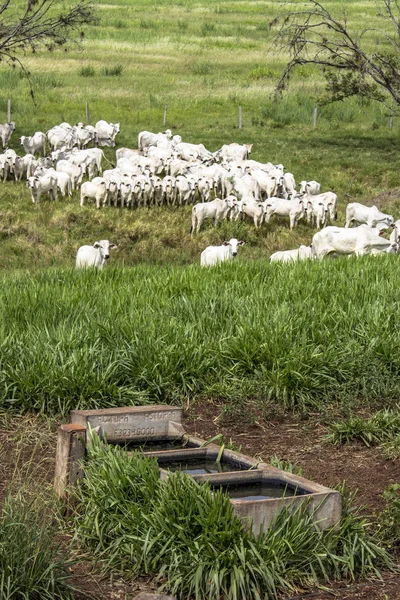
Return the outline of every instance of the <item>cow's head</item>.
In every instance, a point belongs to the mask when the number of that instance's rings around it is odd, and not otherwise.
[[[118,246],[114,244],[109,242],[109,240],[99,240],[101,241],[96,241],[93,245],[93,247],[99,250],[102,257],[102,258],[106,260],[109,259],[110,254],[110,250],[118,248],[116,247]]]
[[[232,255],[235,257],[237,254],[238,250],[238,246],[244,245],[246,243],[243,241],[239,241],[235,238],[232,238],[231,240],[223,242],[224,247],[225,246],[229,246],[231,247]]]

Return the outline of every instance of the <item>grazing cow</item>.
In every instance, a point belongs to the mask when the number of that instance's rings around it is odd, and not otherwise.
[[[93,181],[89,181],[85,182],[81,185],[80,200],[80,206],[82,207],[85,201],[89,199],[95,200],[96,204],[96,208],[100,208],[101,205],[105,206],[107,199],[107,182],[103,178],[97,177]]]
[[[116,156],[117,160],[119,159],[126,158],[133,161],[136,161],[140,155],[139,150],[137,149],[124,148],[120,148],[116,150]]]
[[[80,247],[77,252],[76,259],[76,267],[81,268],[94,267],[98,269],[102,269],[109,258],[110,254],[110,250],[118,248],[115,244],[109,242],[109,240],[102,240],[94,242],[93,246],[85,245]]]
[[[380,212],[376,206],[367,207],[359,203],[349,203],[346,208],[346,222],[345,227],[348,228],[353,223],[356,225],[366,224],[370,227],[376,228],[380,230],[386,229],[392,226],[394,222],[393,216]]]
[[[371,228],[368,225],[364,224],[354,228],[347,228],[330,226],[318,232],[313,236],[312,245],[314,255],[318,258],[323,258],[329,254],[334,255],[350,255],[354,254],[357,256],[368,254],[376,254],[382,252],[392,253],[397,251],[398,245],[393,243],[379,235],[379,231]]]
[[[31,191],[32,203],[38,203],[41,195],[49,195],[51,200],[57,200],[57,179],[51,173],[46,174],[42,176],[35,175],[28,178],[27,183]]]
[[[320,194],[320,183],[317,182],[313,180],[313,181],[306,182],[308,181],[302,181],[300,182],[300,186],[299,193],[302,194],[306,193],[310,195],[316,195]]]
[[[0,136],[2,141],[2,145],[3,149],[7,147],[12,134],[15,128],[15,122],[12,122],[4,124],[0,124]]]
[[[304,203],[298,198],[290,200],[279,198],[271,198],[266,201],[265,222],[269,223],[270,219],[274,214],[280,216],[288,216],[289,218],[291,231],[297,224],[299,220],[304,217],[305,211]]]
[[[192,235],[199,232],[202,224],[205,219],[213,219],[214,227],[218,221],[219,221],[227,218],[231,209],[233,206],[233,198],[232,196],[226,199],[221,199],[217,198],[209,202],[195,204],[192,209],[192,224],[190,232]]]
[[[219,263],[232,259],[237,255],[238,250],[238,246],[244,245],[246,243],[243,241],[239,241],[235,238],[233,238],[227,242],[226,241],[220,246],[208,246],[201,254],[200,262],[201,266],[214,266]]]
[[[282,251],[279,251],[272,254],[270,258],[270,262],[288,262],[309,259],[313,258],[313,252],[311,246],[307,246],[301,245],[298,249]]]
[[[37,151],[40,155],[41,152],[44,157],[46,154],[46,135],[41,132],[35,132],[34,136],[21,136],[20,140],[21,144],[24,148],[25,152],[28,154],[35,154]]]

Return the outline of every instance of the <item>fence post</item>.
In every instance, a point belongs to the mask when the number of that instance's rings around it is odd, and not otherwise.
[[[163,124],[164,128],[166,126],[167,118],[167,110],[168,106],[166,103],[164,106]]]
[[[242,108],[243,107],[239,106],[238,123],[238,128],[241,129],[242,129]]]
[[[394,112],[392,108],[389,120],[389,128],[391,132],[393,128],[393,126]]]
[[[85,455],[86,445],[86,428],[78,424],[65,424],[60,426],[58,431],[55,472],[54,487],[56,497],[66,503],[67,513],[70,508],[68,505],[71,501],[71,488],[82,478],[83,474],[81,463]]]
[[[11,121],[11,101],[12,100],[8,99],[7,106],[7,122],[10,123]]]
[[[90,117],[89,104],[87,100],[86,103],[86,123],[89,124],[90,124]]]
[[[314,108],[313,119],[313,127],[316,128],[317,128],[317,119],[318,111],[318,107],[316,107]]]

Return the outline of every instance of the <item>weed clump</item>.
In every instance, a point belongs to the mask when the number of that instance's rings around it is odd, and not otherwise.
[[[52,514],[54,508],[49,505],[48,501],[41,496],[34,498],[21,489],[12,496],[11,492],[6,498],[0,513],[0,600],[72,600],[75,592],[69,582],[69,569],[72,563],[55,541],[58,530],[56,522]]]

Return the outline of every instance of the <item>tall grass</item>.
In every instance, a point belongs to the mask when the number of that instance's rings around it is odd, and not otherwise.
[[[281,512],[273,526],[258,537],[243,531],[241,521],[233,512],[228,496],[221,492],[212,494],[207,484],[199,484],[184,473],[171,473],[166,482],[159,480],[157,462],[138,453],[128,458],[124,449],[102,445],[95,437],[91,443],[90,458],[85,467],[85,479],[78,493],[80,503],[75,522],[77,540],[91,549],[107,570],[115,568],[131,575],[156,574],[162,589],[179,597],[214,600],[222,598],[229,600],[275,598],[279,591],[295,590],[297,586],[340,578],[352,579],[358,574],[379,576],[380,567],[392,568],[393,564],[387,552],[380,548],[366,520],[357,514],[349,502],[345,506],[341,522],[336,529],[321,532],[313,521],[313,516],[301,508],[291,514],[286,510]]]
[[[70,574],[69,570],[73,563],[66,556],[56,539],[58,532],[57,522],[51,512],[55,509],[44,496],[42,491],[36,498],[27,493],[27,489],[23,488],[13,495],[9,494],[6,498],[0,512],[0,600],[70,600],[74,598],[74,588],[69,584]]]
[[[388,257],[306,263],[295,265],[272,265],[262,262],[236,262],[213,269],[139,266],[131,269],[106,269],[102,272],[63,270],[51,270],[32,275],[18,274],[1,277],[0,291],[0,330],[1,336],[0,407],[66,413],[72,408],[89,408],[157,401],[175,403],[207,396],[234,403],[239,398],[278,405],[286,409],[306,410],[337,402],[347,406],[360,404],[378,408],[396,403],[400,392],[399,315],[396,283],[400,275],[400,265],[396,258]]]

